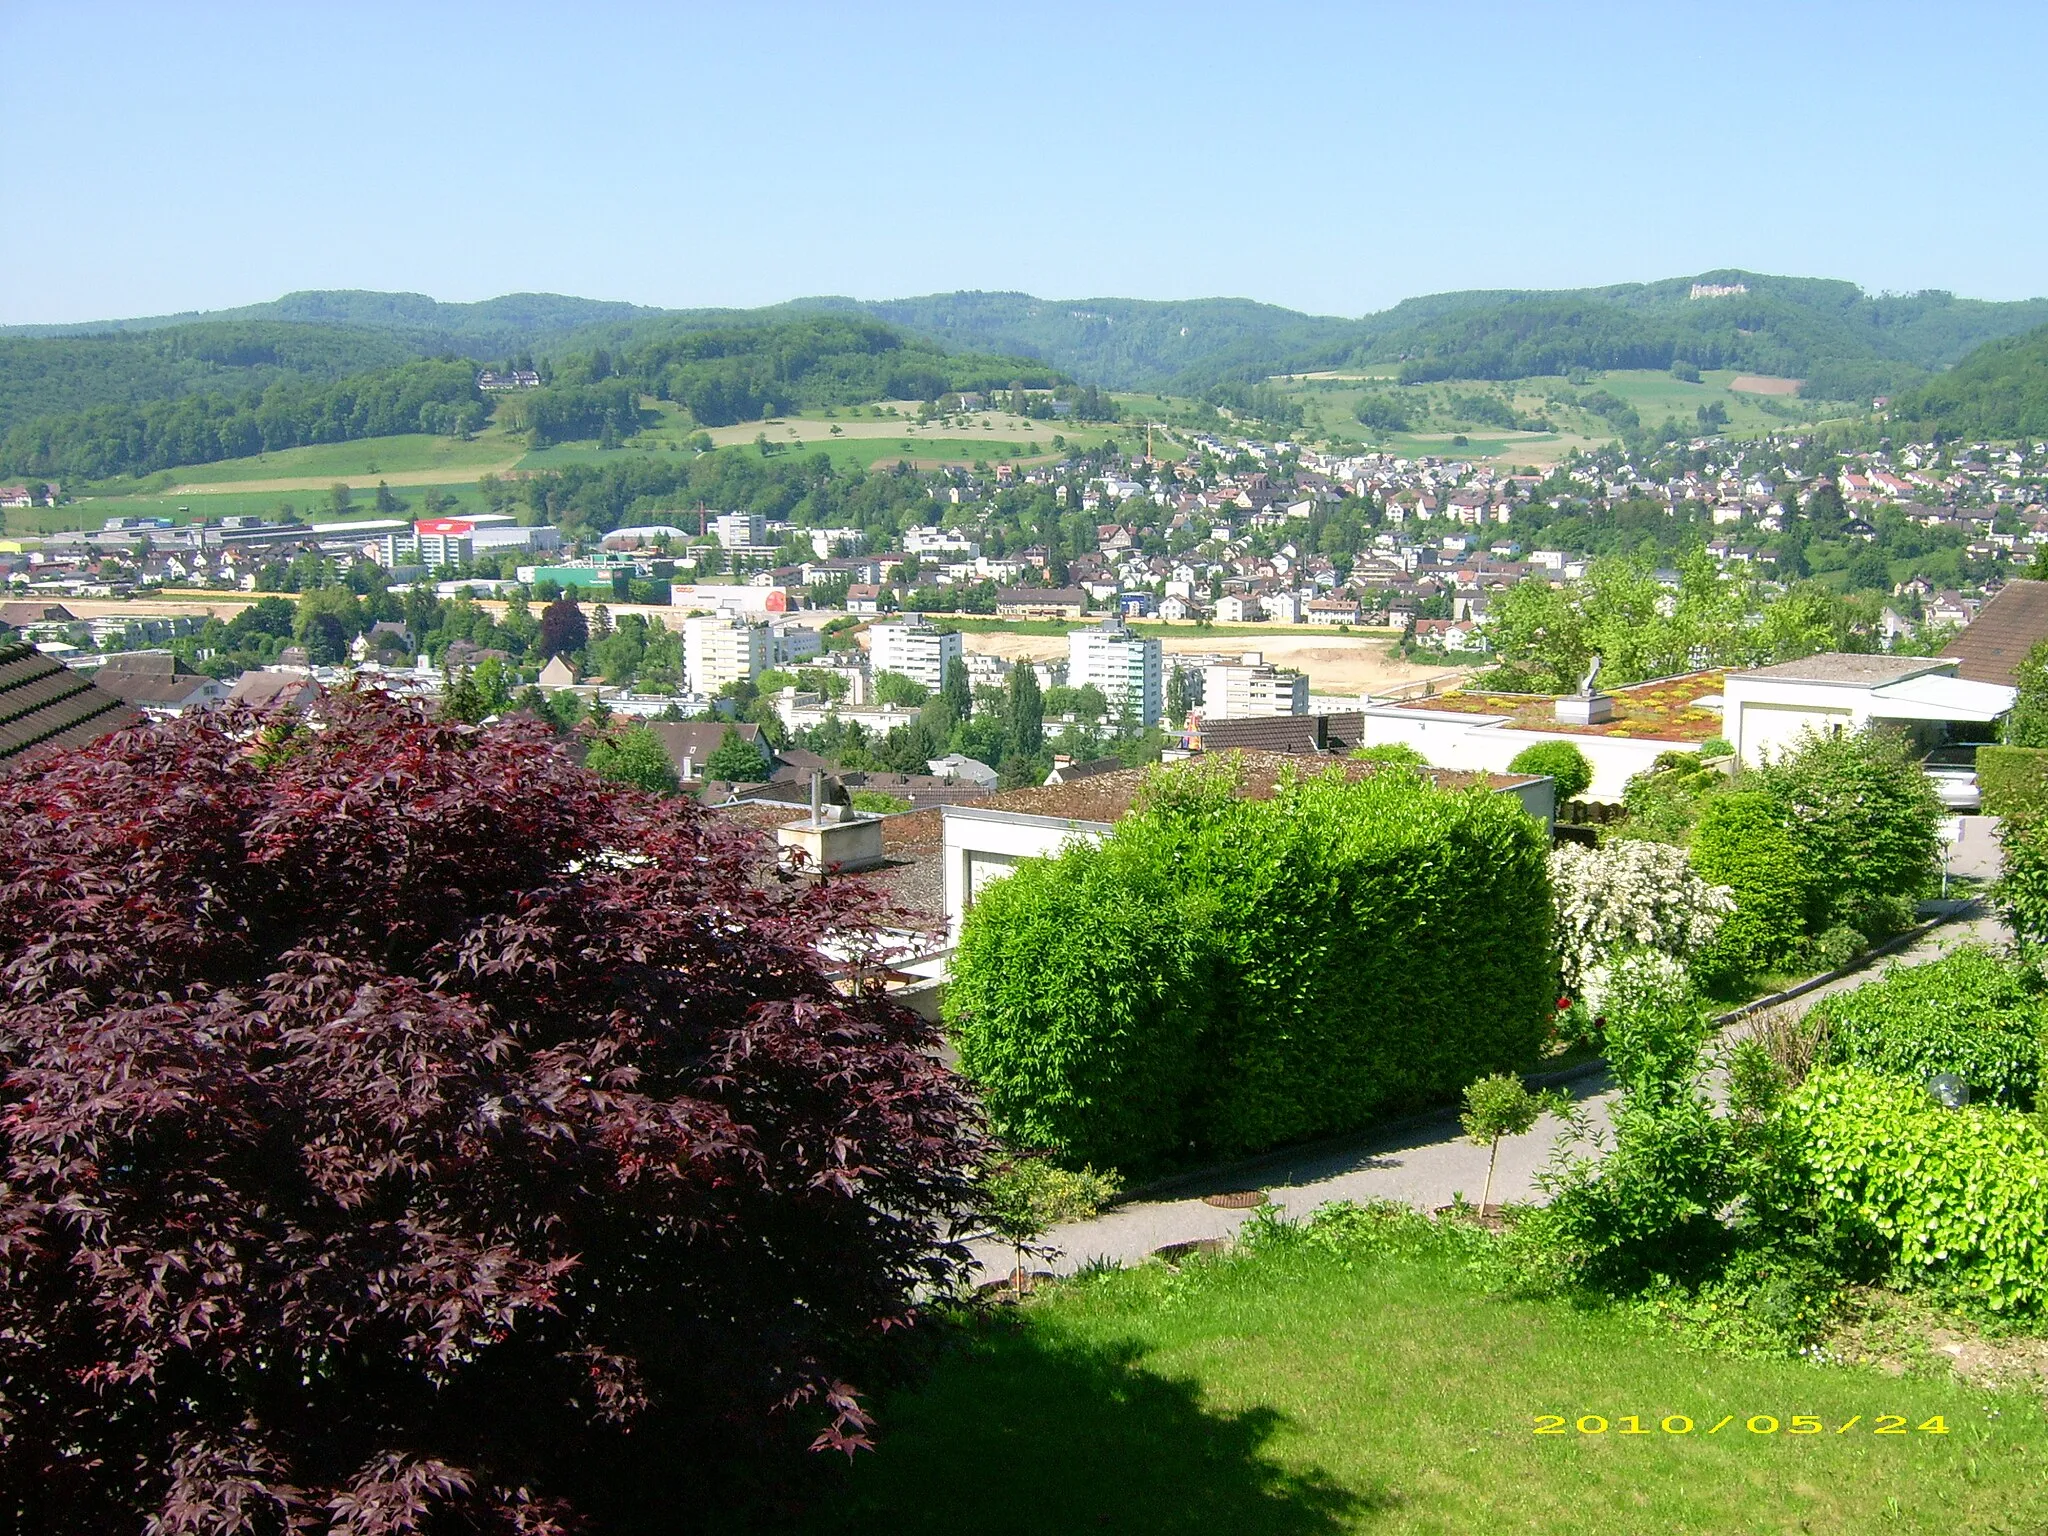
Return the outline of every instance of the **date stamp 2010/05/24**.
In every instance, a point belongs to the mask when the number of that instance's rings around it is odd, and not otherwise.
[[[1912,1433],[1941,1435],[1949,1432],[1942,1416],[1936,1415],[1914,1425],[1908,1416],[1895,1414],[1857,1415],[1837,1424],[1817,1415],[1792,1414],[1782,1419],[1766,1412],[1746,1416],[1727,1414],[1696,1419],[1683,1414],[1657,1416],[1585,1414],[1574,1418],[1558,1414],[1532,1414],[1532,1432],[1537,1435],[1620,1436],[1650,1435],[1683,1436],[1697,1433],[1712,1435],[1727,1431],[1758,1436],[1844,1434],[1906,1435]]]

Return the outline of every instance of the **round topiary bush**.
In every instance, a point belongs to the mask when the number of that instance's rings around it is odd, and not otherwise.
[[[1560,803],[1577,797],[1589,787],[1593,779],[1593,768],[1581,750],[1571,742],[1554,741],[1535,744],[1521,751],[1509,764],[1509,772],[1549,776],[1555,781],[1557,798]]]

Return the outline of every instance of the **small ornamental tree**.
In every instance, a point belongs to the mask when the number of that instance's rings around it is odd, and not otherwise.
[[[980,1145],[930,1029],[860,980],[881,916],[855,883],[779,882],[769,848],[693,807],[603,786],[525,719],[483,729],[437,721],[378,696],[340,695],[315,705],[308,728],[224,710],[122,734],[0,781],[0,1073],[0,1530],[67,1536],[119,1532],[538,1533],[648,1527],[701,1497],[719,1456],[784,1421],[837,1448],[861,1444],[867,1421],[844,1377],[880,1334],[913,1320],[913,1296],[959,1282]],[[820,946],[854,966],[827,974]]]
[[[1562,1091],[1532,1093],[1517,1075],[1498,1072],[1476,1080],[1464,1090],[1466,1109],[1460,1118],[1463,1129],[1472,1141],[1489,1147],[1489,1164],[1479,1209],[1483,1215],[1489,1202],[1496,1169],[1499,1144],[1503,1138],[1526,1134],[1547,1110],[1563,1111],[1569,1103]]]

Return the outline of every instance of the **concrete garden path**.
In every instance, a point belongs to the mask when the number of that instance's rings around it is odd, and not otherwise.
[[[1209,1206],[1203,1195],[1262,1189],[1288,1216],[1299,1217],[1332,1200],[1395,1200],[1428,1210],[1451,1203],[1456,1193],[1477,1204],[1485,1182],[1489,1150],[1464,1140],[1455,1109],[1447,1108],[1349,1138],[1278,1151],[1250,1161],[1184,1176],[1158,1187],[1155,1197],[1120,1204],[1095,1219],[1054,1228],[1043,1241],[1056,1250],[1056,1258],[1027,1260],[1027,1266],[1066,1275],[1095,1260],[1134,1265],[1167,1245],[1230,1237],[1250,1212]],[[1913,965],[1936,959],[1962,943],[2008,943],[2008,930],[1979,903],[1968,903],[1898,953],[1883,956],[1784,1005],[1802,1013],[1828,993],[1853,989],[1877,978],[1893,960]],[[1529,1134],[1502,1142],[1492,1197],[1497,1202],[1528,1201],[1536,1195],[1534,1177],[1569,1131],[1562,1120],[1547,1115]],[[1597,1128],[1605,1130],[1615,1089],[1603,1069],[1561,1084]],[[997,1242],[971,1244],[981,1271],[976,1282],[1008,1275],[1015,1263],[1012,1251]],[[1741,1021],[1724,1029],[1721,1039],[1739,1038],[1746,1026]]]

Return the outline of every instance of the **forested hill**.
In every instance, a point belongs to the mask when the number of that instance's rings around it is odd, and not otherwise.
[[[1913,435],[1938,433],[1950,439],[2048,437],[2048,326],[2025,335],[1988,342],[1951,370],[1894,402],[1891,414]]]
[[[478,393],[475,362],[465,358],[411,359],[334,379],[311,367],[290,372],[271,361],[202,377],[202,387],[182,388],[188,377],[150,351],[196,326],[123,337],[14,339],[20,356],[45,348],[58,359],[134,343],[136,356],[162,364],[154,375],[95,374],[101,383],[140,386],[152,377],[165,388],[155,400],[129,393],[74,409],[33,412],[0,430],[0,473],[84,480],[141,474],[308,444],[414,432],[445,434],[475,431],[496,411],[501,422],[541,445],[567,439],[629,437],[643,425],[642,396],[684,405],[700,426],[720,426],[792,409],[860,404],[882,398],[934,401],[952,391],[1044,387],[1065,381],[1058,371],[1029,359],[955,353],[886,325],[853,317],[786,316],[776,323],[697,325],[673,320],[627,327],[627,343],[541,357],[542,388],[491,398]],[[342,328],[316,332],[338,345],[323,367],[348,354],[338,344],[380,334]],[[251,323],[263,335],[280,327]],[[0,337],[0,367],[8,357]]]
[[[891,301],[860,301],[839,297],[800,298],[780,309],[862,315],[893,324],[958,349],[1015,353],[1037,358],[1098,386],[1117,389],[1187,386],[1198,391],[1219,379],[1260,377],[1290,366],[1332,366],[1350,356],[1361,338],[1360,322],[1306,314],[1245,299],[1205,299],[1163,302],[1110,298],[1048,300],[1021,293],[963,292]]]
[[[410,344],[386,332],[270,322],[208,321],[158,330],[44,338],[14,333],[0,334],[0,436],[24,420],[104,406],[131,406],[206,391],[259,392],[280,379],[326,381],[394,366],[419,356]]]
[[[443,303],[421,294],[344,290],[292,292],[276,300],[220,311],[71,324],[0,328],[0,337],[74,337],[120,332],[152,332],[204,323],[235,322],[336,328],[393,334],[417,356],[449,352],[479,357],[495,357],[547,347],[595,327],[619,325],[679,313],[622,302],[592,300],[552,294],[518,293],[472,303]]]
[[[2048,323],[2048,299],[1994,304],[1939,292],[1873,297],[1847,281],[1777,277],[1730,270],[1656,282],[1576,290],[1468,291],[1412,299],[1360,320],[1313,316],[1244,300],[1214,299],[1170,303],[1112,299],[1052,301],[1014,293],[959,293],[888,302],[813,297],[785,307],[870,315],[956,346],[1023,353],[1105,386],[1199,392],[1223,380],[1250,379],[1267,373],[1392,363],[1413,380],[1454,377],[1507,378],[1566,372],[1573,368],[1667,367],[1678,361],[1806,378],[1814,395],[1853,399],[1906,386],[1962,357],[1976,344]],[[1695,285],[1740,291],[1693,298]]]

